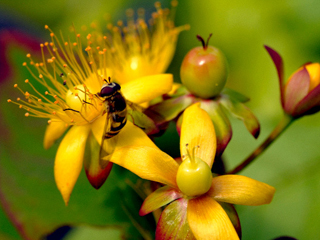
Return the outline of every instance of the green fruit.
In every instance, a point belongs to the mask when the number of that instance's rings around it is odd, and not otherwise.
[[[200,41],[202,42],[203,46],[194,48],[188,52],[183,61],[180,70],[180,77],[182,82],[193,95],[206,99],[214,97],[220,93],[225,86],[228,74],[227,63],[226,59],[224,55],[219,49],[212,46],[208,46],[208,40],[211,38],[209,37],[206,44],[200,36],[197,36]]]
[[[210,189],[212,182],[212,174],[210,169],[207,163],[198,158],[191,159],[187,157],[180,165],[177,172],[176,181],[179,188],[181,192],[190,197],[197,196],[201,195],[205,193]]]

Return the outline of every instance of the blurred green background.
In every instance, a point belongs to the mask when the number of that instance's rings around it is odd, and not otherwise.
[[[7,98],[15,98],[19,95],[12,86],[31,76],[21,65],[26,60],[25,53],[39,51],[38,42],[50,40],[43,26],[47,24],[57,33],[60,29],[66,35],[71,24],[77,27],[88,25],[94,20],[103,21],[104,13],[110,13],[114,21],[121,19],[125,20],[125,9],[144,7],[147,11],[147,17],[154,9],[154,2],[145,0],[130,1],[126,0],[111,1],[93,0],[89,1],[37,0],[22,1],[0,0],[0,126],[1,130],[0,163],[0,239],[38,239],[45,233],[51,232],[59,226],[73,224],[76,228],[68,232],[65,239],[120,239],[124,236],[129,239],[142,239],[138,231],[129,226],[130,218],[139,219],[136,212],[140,207],[140,200],[132,194],[132,190],[123,179],[128,178],[135,182],[134,177],[122,169],[116,167],[105,185],[98,191],[92,188],[82,172],[71,197],[69,206],[65,207],[53,180],[53,163],[57,145],[47,151],[43,150],[42,142],[46,121],[39,119],[25,118],[24,113],[15,106],[6,102]],[[232,121],[234,135],[224,155],[228,170],[232,168],[250,153],[271,131],[282,116],[278,83],[275,67],[262,45],[267,45],[275,49],[283,56],[286,78],[303,63],[311,61],[320,61],[320,1],[314,0],[260,1],[248,0],[242,1],[232,0],[228,1],[180,0],[176,16],[176,25],[190,24],[191,30],[182,33],[179,37],[176,54],[168,70],[175,75],[175,81],[179,82],[179,68],[185,54],[192,48],[200,45],[195,36],[199,34],[205,38],[213,32],[210,44],[222,49],[228,59],[230,72],[227,86],[250,97],[248,105],[260,120],[261,126],[261,134],[257,141],[253,139],[239,120]],[[274,186],[277,190],[272,204],[258,207],[237,206],[243,230],[243,239],[273,239],[280,236],[290,236],[300,239],[315,239],[319,237],[320,215],[320,150],[319,146],[320,130],[320,113],[296,121],[260,158],[241,173],[242,174]],[[147,217],[138,223],[147,228],[154,227]],[[177,140],[174,127],[163,137]],[[178,149],[169,149],[178,145],[176,141],[173,145],[163,146],[168,152],[178,152]],[[169,1],[161,1],[164,6],[169,6]],[[57,234],[46,239],[59,239]],[[84,223],[91,223],[97,227],[89,227]],[[61,232],[67,232],[68,228],[63,228]]]

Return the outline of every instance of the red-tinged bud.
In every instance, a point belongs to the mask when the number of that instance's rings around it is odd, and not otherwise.
[[[289,77],[288,81],[284,84],[283,77],[283,62],[281,56],[274,50],[266,46],[266,48],[272,59],[277,69],[278,74],[280,83],[281,96],[281,100],[283,109],[286,113],[294,118],[298,118],[300,117],[318,112],[320,109],[320,63],[308,63],[301,67]]]

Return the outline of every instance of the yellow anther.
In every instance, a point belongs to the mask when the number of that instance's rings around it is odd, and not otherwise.
[[[31,56],[31,54],[29,53],[25,55],[27,56],[25,57],[30,58]]]
[[[45,29],[48,29],[49,28],[48,25],[45,25]]]
[[[29,113],[25,113],[25,115],[27,118],[30,114]]]
[[[11,101],[11,99],[7,99],[7,102],[10,103]]]
[[[50,36],[53,37],[54,35],[54,33],[50,33]]]
[[[28,64],[25,62],[21,65],[26,66]]]
[[[27,79],[26,78],[25,83],[28,83],[30,81]]]
[[[41,43],[40,46],[41,48],[44,47],[44,44]]]
[[[48,124],[51,124],[52,120],[48,120]]]
[[[14,84],[14,88],[15,88],[19,85],[16,84]]]
[[[18,97],[17,100],[18,101],[22,100]]]

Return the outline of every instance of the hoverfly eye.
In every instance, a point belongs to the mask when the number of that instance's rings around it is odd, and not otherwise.
[[[114,82],[107,84],[102,86],[102,88],[99,95],[102,97],[108,97],[112,95],[116,92],[120,90],[120,85]]]

